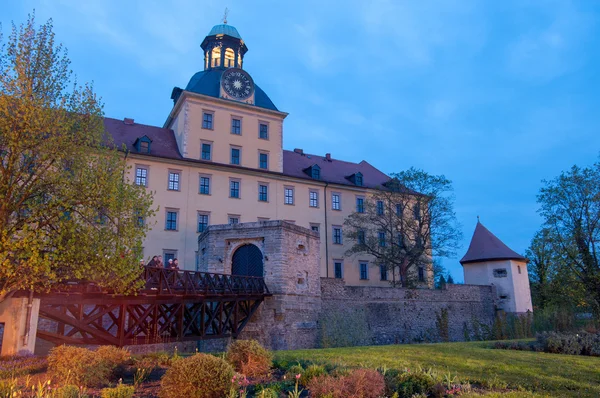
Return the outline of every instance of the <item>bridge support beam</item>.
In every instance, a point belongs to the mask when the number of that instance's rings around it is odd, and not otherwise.
[[[1,356],[12,355],[20,355],[33,354],[35,346],[40,305],[40,298],[18,297],[20,298],[11,298],[0,302],[0,336]]]

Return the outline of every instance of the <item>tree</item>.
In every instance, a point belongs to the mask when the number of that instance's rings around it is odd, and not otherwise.
[[[557,238],[549,227],[544,227],[534,235],[530,245],[525,254],[529,260],[528,271],[531,287],[533,304],[538,309],[543,310],[553,307],[564,307],[571,308],[585,303],[585,292],[571,270],[568,256],[565,256]]]
[[[141,243],[148,229],[143,220],[153,215],[151,196],[141,188],[127,183],[123,177],[127,167],[123,154],[115,148],[104,129],[102,106],[91,85],[77,85],[65,49],[56,43],[51,20],[37,28],[32,15],[19,27],[14,25],[6,43],[0,35],[0,300],[20,289],[44,291],[70,279],[88,279],[117,292],[127,292],[136,288]]]
[[[451,274],[449,272],[447,278],[447,283],[449,284],[453,284],[455,283]]]
[[[363,207],[355,210],[345,221],[345,235],[354,243],[346,254],[351,255],[362,253],[372,256],[378,264],[382,264],[392,273],[392,285],[410,286],[420,282],[433,283],[427,276],[433,273],[433,258],[453,256],[461,238],[461,234],[453,208],[452,182],[442,176],[435,176],[418,169],[412,169],[394,174],[388,182],[365,198]]]
[[[589,167],[583,168],[575,166],[551,180],[545,182],[538,196],[538,201],[541,205],[540,212],[544,219],[544,225],[551,233],[561,256],[565,259],[565,263],[571,273],[585,290],[595,313],[600,317],[600,260],[598,256],[600,236],[600,162]]]

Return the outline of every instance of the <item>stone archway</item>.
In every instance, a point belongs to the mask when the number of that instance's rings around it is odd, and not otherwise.
[[[261,250],[253,244],[244,244],[236,249],[232,257],[232,262],[231,275],[240,275],[249,276],[264,277],[264,271],[263,256]]]

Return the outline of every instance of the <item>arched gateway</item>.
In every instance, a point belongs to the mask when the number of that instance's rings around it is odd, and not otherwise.
[[[263,257],[262,253],[258,247],[252,244],[245,244],[237,249],[232,256],[232,269],[231,274],[234,275],[264,277]]]

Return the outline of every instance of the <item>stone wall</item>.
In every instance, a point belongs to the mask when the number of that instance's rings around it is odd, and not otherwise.
[[[388,287],[367,287],[345,286],[343,280],[321,278],[322,298],[322,313],[320,317],[320,346],[368,345],[391,344],[441,340],[439,326],[435,322],[445,309],[448,315],[448,332],[450,341],[460,341],[465,339],[465,332],[473,334],[474,324],[492,325],[495,314],[493,286],[459,285],[449,285],[443,290],[394,288]]]

